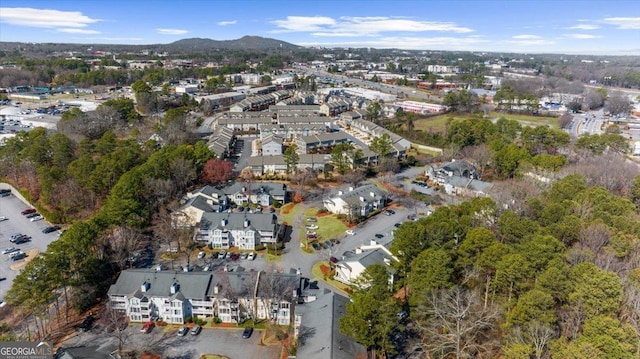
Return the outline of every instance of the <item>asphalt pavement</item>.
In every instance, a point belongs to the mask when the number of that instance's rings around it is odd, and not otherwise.
[[[41,252],[45,251],[49,243],[59,238],[58,231],[46,234],[42,233],[42,227],[52,225],[45,220],[32,222],[20,213],[25,209],[32,207],[23,202],[15,196],[10,196],[0,198],[0,216],[8,217],[10,219],[0,222],[0,251],[10,247],[16,247],[25,252],[33,249],[37,249]],[[7,279],[0,281],[0,298],[3,298],[6,293],[10,288],[19,271],[11,269],[11,266],[17,266],[26,260],[12,261],[8,255],[0,255],[0,276]],[[15,233],[20,233],[25,234],[31,237],[31,241],[17,245],[9,241],[10,236]]]

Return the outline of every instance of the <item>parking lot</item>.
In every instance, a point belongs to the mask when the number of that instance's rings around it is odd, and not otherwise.
[[[46,250],[47,245],[58,238],[58,233],[54,232],[46,234],[42,233],[42,228],[51,224],[43,220],[32,222],[19,213],[30,207],[15,196],[9,196],[0,198],[0,217],[5,216],[8,220],[0,222],[0,251],[10,247],[18,247],[21,251],[26,252],[36,249],[41,252]],[[20,264],[25,262],[25,260],[12,261],[9,255],[0,255],[0,276],[7,279],[0,281],[0,298],[3,298],[6,293],[10,288],[14,279],[19,272]],[[10,242],[10,236],[15,233],[21,233],[31,237],[30,241],[17,245]],[[16,270],[10,268],[13,266]]]
[[[125,350],[149,351],[159,354],[162,358],[173,359],[194,359],[199,358],[201,354],[217,354],[226,356],[232,359],[251,358],[277,359],[281,350],[279,345],[268,346],[260,345],[261,341],[262,331],[256,330],[250,338],[246,339],[242,338],[243,328],[232,328],[218,329],[204,328],[198,336],[188,334],[182,337],[177,336],[178,327],[173,326],[167,327],[154,327],[150,333],[140,333],[141,324],[131,324],[126,329],[125,335],[126,341],[124,346]],[[70,347],[84,345],[89,345],[109,346],[113,349],[117,348],[117,340],[115,335],[105,334],[104,328],[96,327],[87,332],[77,332],[75,336],[66,341],[64,347]]]

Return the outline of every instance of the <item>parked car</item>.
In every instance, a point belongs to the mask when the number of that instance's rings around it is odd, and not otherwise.
[[[218,253],[218,259],[224,259],[226,255],[226,252],[224,251],[222,251]]]
[[[316,236],[317,234],[317,232],[313,231],[306,231],[307,236],[312,235],[312,236]]]
[[[226,254],[224,258],[227,259],[231,259],[232,253],[230,252],[226,252]]]
[[[239,254],[235,253],[232,253],[230,257],[232,261],[235,261],[239,258]]]
[[[335,263],[334,264],[338,262],[339,260],[335,257],[331,256],[329,259],[331,263]]]
[[[316,225],[314,224],[312,225],[308,225],[305,227],[309,230],[314,230],[320,228]]]
[[[240,259],[242,260],[246,260],[248,257],[248,253],[244,252],[240,254]]]
[[[376,238],[380,239],[384,237],[384,234],[382,234],[378,233],[374,235]]]
[[[255,260],[256,256],[254,252],[250,252],[247,257],[248,260]]]
[[[12,254],[10,258],[14,261],[17,261],[26,258],[26,253],[20,251],[13,254]]]
[[[4,307],[4,305],[5,307],[7,303],[4,301],[0,300],[0,308]]]
[[[200,259],[205,258],[206,253],[202,251],[198,253],[198,258]]]
[[[21,236],[23,237],[19,237],[14,240],[13,243],[17,244],[21,244],[29,242],[31,237],[27,236]]]
[[[51,233],[56,231],[60,229],[60,227],[58,226],[47,226],[42,229],[42,233]]]
[[[250,338],[253,332],[253,328],[248,327],[244,329],[242,336],[245,340],[246,339]]]
[[[395,213],[395,211],[390,209],[389,209],[386,211],[392,215],[396,214]]]
[[[7,193],[11,193],[11,190],[9,189],[0,189],[0,194]]]
[[[3,192],[5,193],[0,193],[0,197],[7,197],[11,195],[11,192]]]
[[[142,326],[140,330],[140,332],[145,333],[150,333],[154,326],[154,323],[151,321],[148,322],[145,322]]]
[[[40,216],[40,214],[36,212],[31,212],[33,213],[30,213],[24,216],[27,218],[31,218],[35,217]]]
[[[345,233],[349,235],[355,235],[355,231],[353,230],[346,230]]]
[[[12,253],[19,251],[19,248],[14,247],[11,247],[4,249],[1,253],[4,255]]]
[[[9,218],[5,216],[0,216],[0,222],[8,220]]]
[[[183,326],[178,330],[177,335],[180,336],[185,336],[189,331],[189,329],[187,327]]]
[[[309,217],[305,220],[308,222],[317,222],[317,218],[313,217]]]
[[[192,336],[193,335],[197,335],[201,332],[201,328],[202,329],[200,325],[197,325],[193,327],[190,332]]]
[[[39,221],[44,219],[44,217],[40,215],[36,215],[38,216],[35,216],[31,218],[30,219],[31,222],[34,222]]]
[[[312,247],[316,250],[320,250],[321,248],[321,247],[319,243],[314,243],[316,242],[312,243]]]
[[[399,228],[401,225],[401,223],[396,223],[393,225],[397,228]]]
[[[36,209],[32,208],[28,209],[26,209],[21,212],[22,215],[27,215],[33,213],[37,212],[36,211]]]
[[[85,331],[85,332],[90,330],[95,320],[95,318],[91,315],[84,319],[82,323],[76,326],[76,329],[80,330]]]

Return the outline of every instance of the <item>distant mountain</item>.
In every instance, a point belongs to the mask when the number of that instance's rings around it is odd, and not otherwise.
[[[261,50],[263,51],[284,49],[289,50],[294,50],[301,49],[302,47],[286,42],[280,40],[255,36],[245,36],[239,39],[221,41],[203,38],[192,38],[179,40],[172,43],[164,44],[129,45],[117,44],[88,44],[66,43],[31,43],[9,42],[0,42],[0,51],[5,51],[7,52],[17,50],[28,56],[40,56],[54,52],[75,51],[83,52],[90,48],[106,51],[119,52],[136,52],[144,50],[151,50],[155,52],[168,52],[172,54],[194,54],[212,51],[213,50]]]
[[[301,47],[296,45],[275,39],[256,36],[246,36],[235,40],[224,40],[220,41],[204,38],[192,38],[179,40],[169,44],[163,45],[170,49],[172,48],[189,49],[233,49],[238,50],[255,49],[259,49],[263,50],[280,48],[287,49],[296,49]]]

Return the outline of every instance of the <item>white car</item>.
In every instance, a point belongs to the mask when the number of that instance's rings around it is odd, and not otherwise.
[[[307,236],[308,235],[315,236],[318,234],[316,232],[312,231],[308,231],[310,230],[306,231]]]
[[[4,305],[5,307],[7,303],[4,301],[0,300],[0,308],[4,307]]]
[[[19,249],[15,247],[11,247],[7,248],[0,253],[4,254],[8,254],[19,251]]]
[[[9,218],[5,216],[0,216],[0,222],[8,220]]]
[[[252,253],[249,253],[247,259],[250,260],[255,260],[255,256],[256,257],[254,252],[250,252]]]
[[[198,258],[200,259],[205,258],[206,253],[202,251],[198,253]]]
[[[30,220],[32,222],[34,222],[39,221],[44,219],[44,217],[39,215],[39,216],[32,217]]]
[[[316,225],[314,224],[312,225],[307,225],[306,228],[310,230],[314,230],[320,228]]]
[[[345,233],[349,235],[355,235],[355,231],[353,230],[346,230]]]

